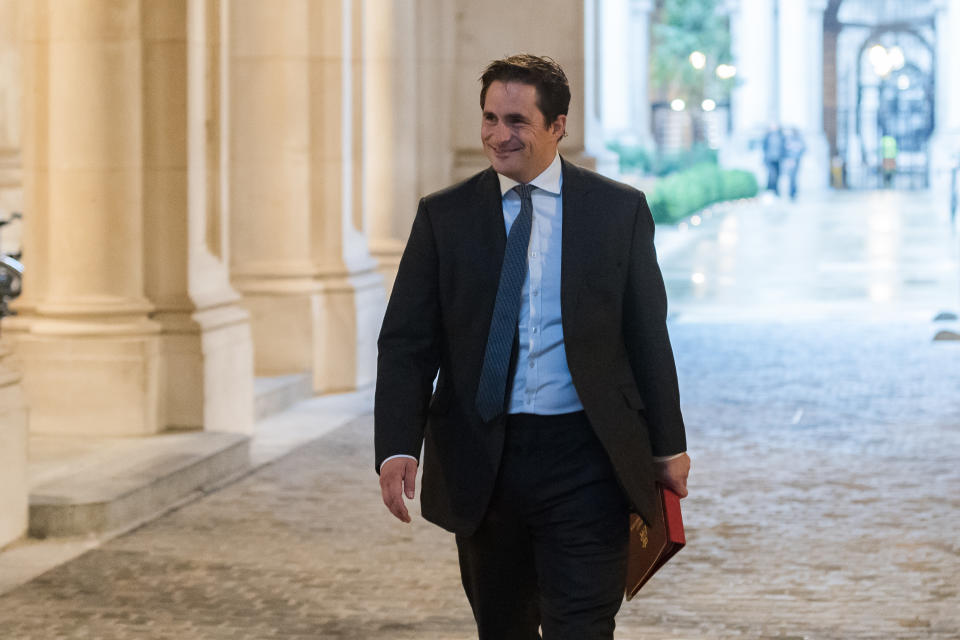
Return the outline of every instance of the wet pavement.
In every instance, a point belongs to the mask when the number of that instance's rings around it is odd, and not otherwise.
[[[700,227],[688,229],[693,241],[683,244],[684,251],[671,253],[663,268],[673,310],[701,315],[711,320],[733,316],[742,321],[845,318],[857,320],[896,317],[933,318],[933,311],[944,305],[956,311],[960,298],[957,264],[957,237],[950,225],[946,201],[935,200],[926,192],[873,191],[832,193],[795,202],[769,201],[750,206],[717,207],[717,213],[705,213]]]
[[[943,214],[915,193],[840,194],[798,203],[749,203],[718,209],[662,257],[672,308],[671,327],[693,462],[689,498],[683,503],[688,545],[618,616],[618,639],[958,639],[960,631],[960,342],[932,342],[934,313],[958,307],[957,243]],[[246,639],[289,638],[461,640],[476,636],[459,582],[453,537],[416,518],[411,526],[396,522],[383,509],[372,465],[372,420],[366,415],[221,490],[55,569],[0,598],[0,638],[22,640],[66,638]]]

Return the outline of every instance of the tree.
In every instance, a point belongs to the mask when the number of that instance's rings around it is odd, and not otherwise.
[[[705,98],[711,98],[719,102],[727,99],[733,84],[733,79],[722,80],[714,73],[718,64],[731,64],[730,35],[727,17],[720,10],[721,0],[658,0],[657,18],[653,25],[653,49],[651,57],[651,76],[655,91],[664,99],[683,98],[688,104],[699,104]],[[706,61],[702,69],[697,69],[691,64],[690,56],[695,50],[704,53]]]

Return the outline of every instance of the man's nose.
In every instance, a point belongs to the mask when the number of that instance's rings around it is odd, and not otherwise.
[[[488,126],[487,135],[488,139],[491,144],[501,144],[505,143],[510,139],[511,135],[510,129],[501,123],[499,123]]]

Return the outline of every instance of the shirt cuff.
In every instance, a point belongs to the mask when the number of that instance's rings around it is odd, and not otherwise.
[[[686,454],[686,452],[683,452],[675,454],[666,456],[654,456],[653,458],[654,462],[664,462],[672,460],[680,457]]]
[[[380,468],[382,470],[383,465],[388,461],[395,458],[408,458],[418,462],[416,457],[405,454],[399,454],[393,455],[388,457],[381,463]]]

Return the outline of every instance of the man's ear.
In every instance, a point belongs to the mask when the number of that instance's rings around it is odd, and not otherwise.
[[[551,125],[551,131],[556,137],[559,142],[566,134],[566,122],[567,118],[566,114],[559,114]]]

